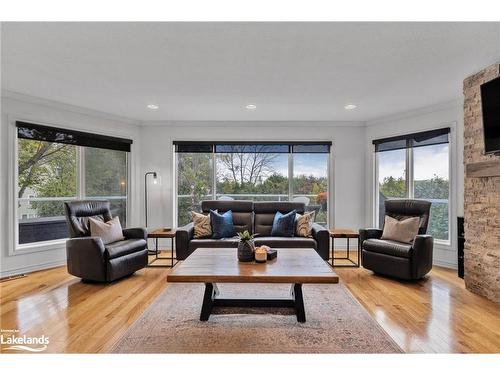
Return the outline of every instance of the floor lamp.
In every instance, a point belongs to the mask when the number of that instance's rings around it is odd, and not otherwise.
[[[144,181],[145,201],[145,225],[147,230],[148,224],[148,198],[147,179],[148,175],[152,175],[153,177],[153,184],[157,184],[158,183],[157,174],[156,172],[147,172],[144,177]]]

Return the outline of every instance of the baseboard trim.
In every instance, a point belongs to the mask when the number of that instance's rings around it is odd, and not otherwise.
[[[433,265],[451,269],[458,269],[458,267],[457,263],[445,261],[446,260],[434,259],[433,261]]]
[[[66,265],[66,260],[60,260],[42,263],[40,264],[17,268],[6,270],[2,270],[0,273],[0,278],[10,277],[21,274],[25,274],[43,270],[62,266]]]

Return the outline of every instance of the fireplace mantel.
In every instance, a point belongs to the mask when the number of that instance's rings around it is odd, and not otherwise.
[[[494,160],[482,161],[478,162],[470,163],[466,165],[466,176],[471,178],[475,178],[490,177],[500,176],[500,159],[492,159]]]

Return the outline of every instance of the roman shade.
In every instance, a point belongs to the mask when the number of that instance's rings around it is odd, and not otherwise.
[[[375,152],[387,151],[425,146],[449,143],[449,138],[450,128],[443,128],[434,130],[386,138],[375,140],[372,141],[375,146]]]
[[[133,140],[115,137],[83,132],[60,128],[25,122],[17,121],[16,124],[18,138],[75,145],[120,151],[130,152]]]
[[[328,141],[322,142],[266,142],[228,142],[182,141],[174,141],[175,152],[182,153],[243,153],[329,153],[332,142]]]

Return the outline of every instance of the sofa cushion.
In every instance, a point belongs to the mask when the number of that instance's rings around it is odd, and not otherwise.
[[[312,212],[306,212],[302,215],[297,213],[295,223],[296,223],[295,234],[296,236],[305,237],[311,237],[312,235],[312,226],[314,222],[315,215],[315,211],[310,211]]]
[[[256,237],[254,241],[255,245],[258,246],[266,245],[273,248],[312,248],[316,249],[317,245],[316,241],[312,238],[298,237],[276,237],[267,236],[263,237]]]
[[[210,219],[210,214],[206,215],[192,211],[191,212],[194,228],[194,238],[207,238],[212,236],[212,229]]]
[[[210,221],[212,229],[212,239],[218,239],[234,237],[236,234],[233,223],[233,218],[231,209],[223,214],[219,214],[217,211],[210,210]]]
[[[105,245],[105,251],[108,259],[113,259],[119,257],[139,251],[146,249],[147,245],[146,241],[143,239],[126,239],[128,240],[119,241]]]
[[[239,240],[239,237],[231,237],[233,238],[215,239],[194,239],[189,242],[189,249],[191,252],[198,248],[206,247],[221,248],[237,248]]]
[[[384,224],[383,233],[381,239],[387,240],[391,240],[399,242],[407,243],[411,243],[414,239],[418,232],[420,219],[419,217],[411,217],[399,220],[390,216],[385,215],[385,220]]]
[[[254,233],[263,236],[270,236],[276,212],[289,212],[293,210],[300,214],[304,214],[305,204],[302,202],[272,202],[265,201],[261,202],[254,202]]]
[[[118,215],[112,219],[106,222],[91,217],[89,218],[90,230],[91,236],[96,237],[100,237],[103,243],[103,244],[107,244],[123,240],[124,238],[121,224]]]
[[[220,214],[232,210],[234,228],[236,232],[241,232],[247,230],[251,233],[253,232],[253,201],[248,201],[236,200],[232,201],[214,200],[210,200],[206,201],[201,201],[201,208],[204,214],[208,214],[212,210],[217,210]]]
[[[281,212],[277,212],[273,220],[273,226],[271,232],[271,236],[293,237],[295,232],[295,222],[296,212],[297,211],[293,210],[286,214],[282,214]]]
[[[400,257],[410,258],[411,256],[412,245],[410,244],[389,240],[373,239],[368,239],[363,242],[363,248],[368,251],[389,255]]]

